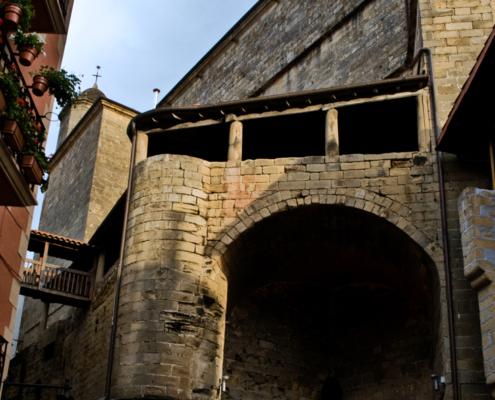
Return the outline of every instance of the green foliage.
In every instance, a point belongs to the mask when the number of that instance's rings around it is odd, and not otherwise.
[[[23,154],[31,154],[35,156],[44,172],[49,172],[49,161],[45,154],[43,145],[46,140],[46,136],[41,125],[36,122],[36,115],[33,110],[28,108],[24,100],[20,97],[22,92],[21,87],[22,84],[18,75],[13,71],[9,71],[4,73],[0,73],[0,87],[6,100],[7,106],[0,116],[3,119],[9,119],[17,121],[25,139],[25,146],[23,150]],[[43,179],[42,187],[42,191],[46,190],[47,181]]]
[[[29,73],[33,76],[39,75],[45,77],[49,82],[49,94],[54,96],[56,99],[58,104],[63,108],[67,106],[75,106],[80,92],[80,79],[73,74],[69,74],[63,68],[60,72],[51,67],[41,66],[40,70],[31,72]]]
[[[43,46],[45,42],[42,36],[36,33],[30,33],[26,34],[19,29],[16,35],[12,35],[11,39],[14,39],[14,42],[19,50],[24,46],[30,46],[35,48],[38,52],[38,57],[43,51]]]
[[[17,75],[10,72],[0,72],[0,88],[1,88],[7,103],[15,102],[19,94],[20,88],[19,83],[19,79]]]
[[[23,12],[19,22],[18,28],[24,32],[29,32],[31,26],[31,22],[35,16],[35,12],[30,0],[9,0],[6,2],[0,2],[0,14],[3,15],[5,6],[9,4],[16,4],[21,8]]]

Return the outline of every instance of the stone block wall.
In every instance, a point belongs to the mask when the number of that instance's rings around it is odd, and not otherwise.
[[[350,155],[330,158],[315,157],[268,160],[249,160],[238,163],[215,163],[184,156],[162,155],[149,158],[139,163],[135,170],[124,265],[124,274],[120,307],[119,332],[120,336],[117,348],[112,398],[128,398],[143,395],[171,396],[175,398],[195,398],[197,393],[212,397],[218,387],[221,374],[227,279],[235,281],[226,251],[241,233],[271,214],[310,204],[340,204],[361,209],[383,217],[407,233],[437,264],[438,274],[443,274],[442,251],[436,240],[439,218],[434,158],[431,154],[393,153],[380,155]],[[433,340],[441,343],[446,331],[440,327],[441,335]],[[152,351],[153,346],[161,348],[158,354]]]
[[[98,143],[103,111],[99,108],[90,115],[86,116],[86,123],[84,127],[84,134],[65,146],[66,151],[63,157],[54,158],[50,178],[50,186],[45,195],[40,221],[39,230],[82,241],[86,239],[85,233],[86,229],[87,213],[81,211],[89,208],[91,193],[91,187],[95,170],[95,164],[98,148]]]
[[[131,145],[126,133],[129,122],[136,113],[106,99],[100,99],[99,103],[94,106],[89,114],[84,115],[77,130],[71,133],[69,139],[54,157],[50,177],[50,186],[45,196],[39,230],[87,242],[124,192],[127,186],[129,162]]]
[[[495,293],[495,207],[495,191],[470,187],[464,190],[459,200],[460,233],[461,231],[464,257],[464,273],[478,293],[484,365],[484,370],[487,384],[495,391],[495,315],[494,311]]]
[[[227,283],[224,274],[212,263],[205,263],[204,258],[207,231],[206,224],[206,200],[208,196],[203,189],[210,171],[202,160],[181,156],[165,155],[150,158],[138,164],[135,169],[133,189],[129,217],[120,302],[115,364],[112,382],[112,398],[131,398],[145,396],[157,396],[165,398],[216,398],[222,366]]]
[[[98,142],[98,150],[96,156],[94,173],[91,188],[91,195],[86,225],[85,240],[89,240],[127,188],[129,165],[131,149],[131,143],[127,135],[127,128],[132,117],[137,114],[123,107],[115,105],[106,100],[102,100],[103,112]]]
[[[227,399],[319,399],[324,381],[330,375],[338,379],[346,399],[359,399],[376,397],[387,399],[432,399],[431,367],[433,344],[424,313],[408,309],[399,293],[380,287],[347,287],[330,293],[326,284],[292,283],[269,284],[251,294],[237,305],[228,320],[226,331],[225,358],[223,375],[229,377],[226,382],[227,390],[221,397]]]
[[[495,23],[493,15],[495,9],[491,0],[474,0],[470,1],[462,0],[419,0],[424,46],[431,48],[433,54],[434,68],[438,97],[437,97],[440,126],[445,123],[456,99],[468,77]]]

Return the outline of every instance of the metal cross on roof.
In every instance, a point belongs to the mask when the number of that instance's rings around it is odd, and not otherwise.
[[[97,68],[97,72],[96,76],[95,74],[92,75],[96,77],[95,85],[97,85],[97,81],[99,77],[103,77],[100,75],[99,76],[99,71],[101,67],[99,66],[95,67]]]

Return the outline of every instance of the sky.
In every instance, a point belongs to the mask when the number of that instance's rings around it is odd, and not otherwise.
[[[98,84],[99,89],[109,98],[141,112],[154,108],[155,96],[152,89],[157,88],[161,90],[159,100],[165,96],[180,80],[230,29],[257,1],[253,0],[138,0],[75,0],[62,64],[62,68],[80,77],[82,90],[92,87],[95,82],[96,66],[100,65]],[[59,122],[51,122],[46,150],[46,154],[55,153]],[[43,197],[40,192],[38,196],[39,205],[35,209],[32,228],[37,230]],[[53,111],[58,114],[60,108]]]

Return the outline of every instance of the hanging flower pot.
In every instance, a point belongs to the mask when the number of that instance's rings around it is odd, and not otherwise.
[[[43,173],[38,161],[34,155],[23,155],[21,165],[22,170],[29,183],[34,184],[41,184],[43,177]]]
[[[2,131],[5,141],[12,151],[17,152],[21,152],[25,144],[25,140],[19,125],[16,120],[10,120],[8,119],[4,121]]]
[[[5,7],[4,22],[3,27],[4,25],[4,30],[9,32],[13,31],[17,31],[20,20],[23,14],[22,8],[16,4],[7,4]]]
[[[46,91],[48,90],[49,86],[50,83],[48,79],[40,75],[36,75],[33,80],[33,84],[32,88],[33,94],[39,97],[43,96]]]
[[[31,66],[32,62],[35,60],[38,55],[38,50],[33,46],[22,46],[20,50],[19,61],[23,66]]]

